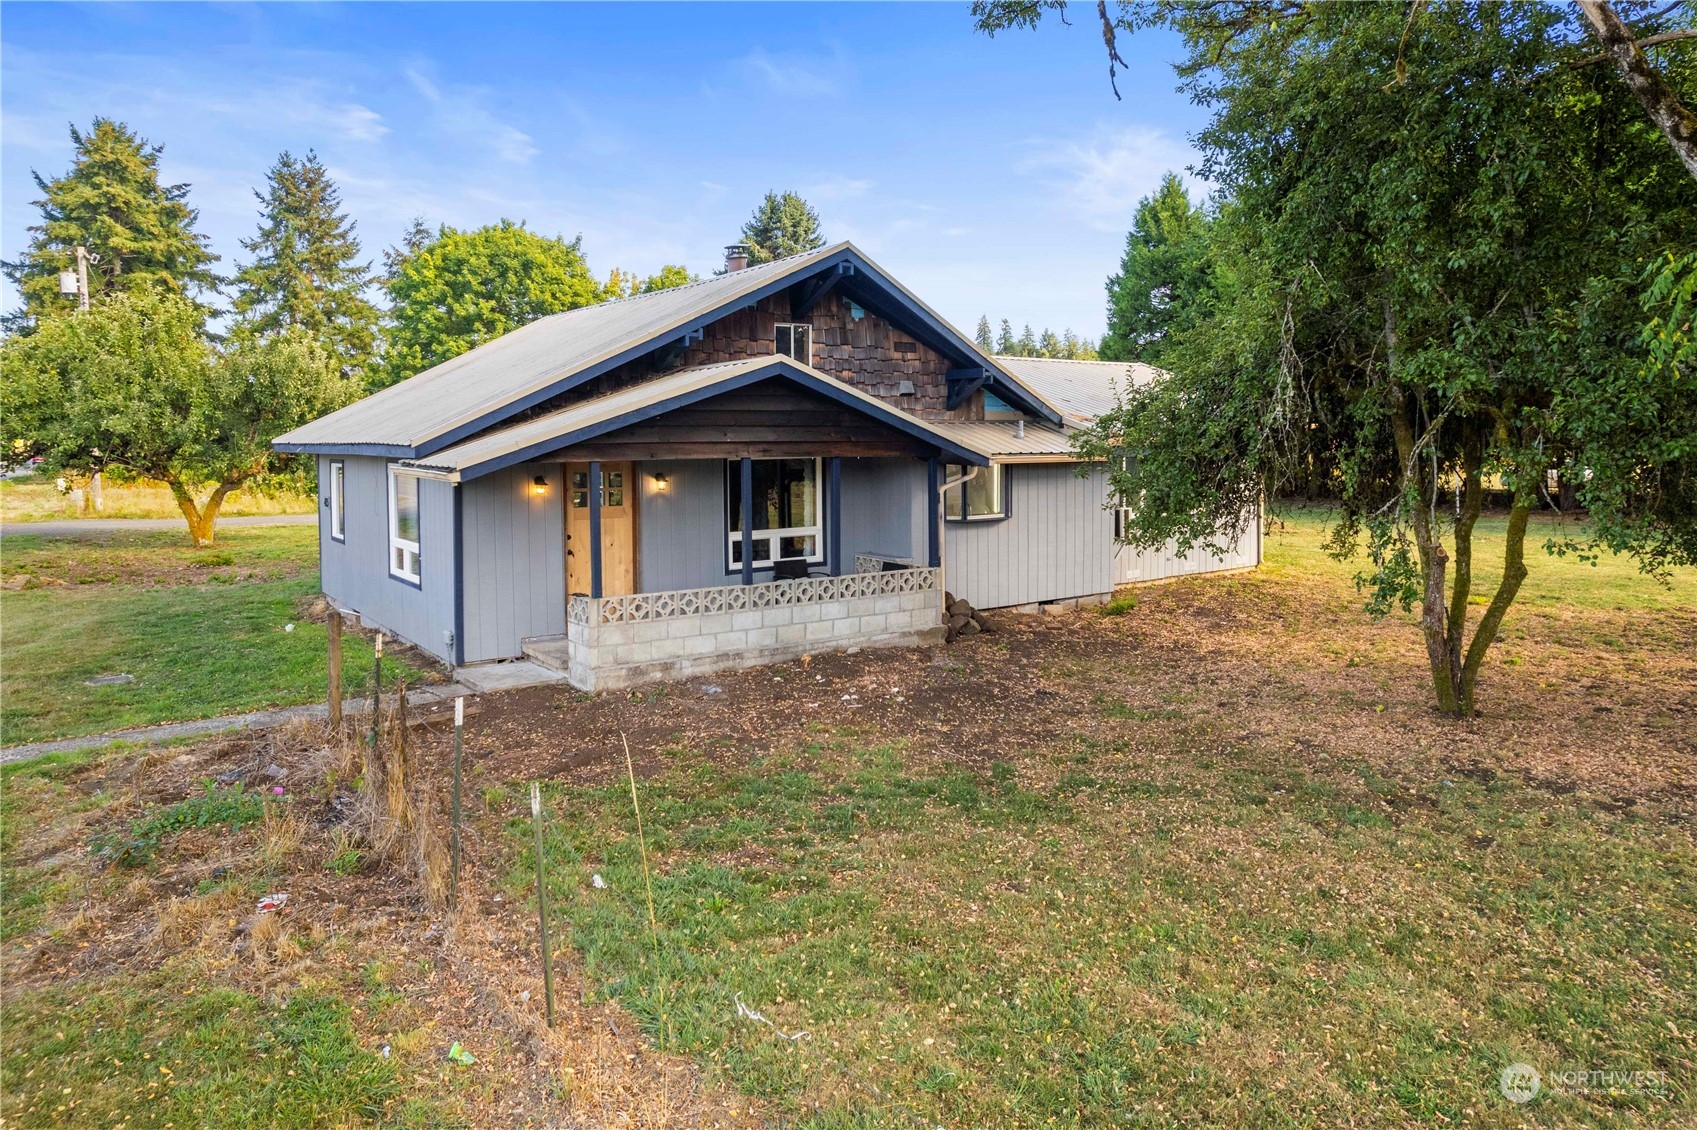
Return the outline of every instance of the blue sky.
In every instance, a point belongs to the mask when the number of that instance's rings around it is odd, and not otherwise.
[[[1098,336],[1104,323],[1103,281],[1115,267],[1136,200],[1196,158],[1187,140],[1204,116],[1173,88],[1174,39],[1143,33],[1121,44],[1131,69],[1113,100],[1090,5],[1078,6],[1072,23],[989,38],[973,33],[965,4],[511,5],[405,4],[5,4],[0,14],[0,254],[16,256],[36,218],[31,168],[56,176],[70,164],[67,124],[113,115],[164,147],[164,175],[192,185],[191,200],[228,274],[258,221],[252,192],[279,151],[316,149],[338,182],[372,260],[417,216],[466,228],[508,216],[546,234],[578,235],[598,277],[615,266],[647,274],[668,261],[710,272],[765,189],[797,189],[816,206],[830,240],[849,238],[967,331],[981,313]],[[0,297],[9,310],[17,297],[8,283]]]

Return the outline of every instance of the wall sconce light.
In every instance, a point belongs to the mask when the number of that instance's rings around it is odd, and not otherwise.
[[[538,496],[544,496],[547,494],[549,485],[546,476],[539,475],[534,478],[532,488],[532,493]]]
[[[664,473],[657,473],[653,475],[653,481],[655,489],[662,492],[666,491],[669,487],[669,477]]]

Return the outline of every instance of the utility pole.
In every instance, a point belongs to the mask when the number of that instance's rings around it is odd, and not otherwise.
[[[84,246],[79,245],[74,248],[77,268],[60,272],[60,293],[68,295],[73,294],[78,295],[79,310],[86,311],[90,308],[90,295],[88,279],[88,269],[91,258],[97,262],[99,257],[92,257]]]

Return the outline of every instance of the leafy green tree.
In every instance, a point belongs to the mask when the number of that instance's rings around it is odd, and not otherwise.
[[[390,253],[391,276],[384,285],[392,301],[386,335],[386,363],[389,384],[439,364],[542,317],[598,302],[602,293],[581,252],[581,237],[569,241],[539,235],[512,221],[504,221],[469,232],[443,226],[431,241]]]
[[[1646,305],[1673,326],[1680,284],[1645,269],[1697,244],[1697,187],[1606,68],[1572,66],[1581,41],[1572,9],[1449,2],[1410,12],[1394,6],[1242,3],[1128,8],[1119,29],[1162,24],[1185,42],[1181,85],[1214,114],[1198,137],[1204,174],[1228,197],[1209,241],[1215,309],[1164,348],[1169,380],[1123,392],[1123,404],[1084,435],[1081,450],[1109,458],[1117,500],[1136,505],[1124,529],[1132,545],[1215,545],[1239,532],[1261,498],[1309,467],[1330,478],[1344,502],[1330,545],[1342,557],[1366,547],[1370,564],[1358,578],[1374,614],[1417,608],[1438,708],[1471,715],[1481,666],[1528,572],[1524,539],[1547,471],[1571,470],[1592,520],[1588,536],[1549,549],[1633,552],[1650,571],[1697,562],[1697,432],[1688,364],[1645,362]],[[1473,538],[1489,477],[1511,496],[1501,576],[1473,627]],[[1697,83],[1691,63],[1668,63],[1663,77],[1688,101]]]
[[[663,265],[658,272],[643,279],[638,289],[638,293],[650,293],[685,285],[701,281],[700,277],[691,272],[687,268],[680,265]]]
[[[111,294],[87,311],[42,320],[32,334],[12,336],[0,348],[0,440],[10,450],[44,457],[44,469],[90,475],[118,466],[165,483],[173,493],[196,545],[211,545],[221,504],[234,489],[302,488],[312,480],[311,461],[273,453],[271,438],[345,404],[355,389],[338,372],[334,357],[302,328],[288,328],[263,337],[241,330],[217,348],[202,335],[202,311],[186,298],[156,290]]]
[[[1058,355],[1064,359],[1077,360],[1098,360],[1099,354],[1096,344],[1087,338],[1081,338],[1069,328],[1061,336],[1061,351]]]
[[[1118,272],[1108,279],[1108,326],[1099,349],[1108,360],[1160,363],[1162,352],[1174,332],[1192,327],[1205,315],[1211,292],[1208,270],[1207,218],[1201,209],[1193,205],[1178,175],[1168,172],[1155,194],[1140,200]]]
[[[58,273],[76,268],[75,247],[84,246],[94,257],[87,276],[93,297],[116,291],[131,293],[153,287],[191,296],[215,290],[222,280],[209,268],[219,258],[208,250],[207,239],[193,230],[198,214],[186,204],[189,184],[162,185],[158,165],[164,147],[149,144],[126,126],[109,118],[97,118],[88,134],[69,127],[74,153],[71,171],[51,181],[32,173],[43,198],[34,202],[42,221],[28,229],[33,237],[17,261],[4,264],[5,274],[18,286],[24,307],[7,318],[8,328],[24,329],[31,320],[77,308],[77,297],[60,293]]]
[[[614,299],[664,290],[700,281],[700,278],[681,265],[665,265],[655,274],[643,278],[614,267],[602,289],[603,299]]]
[[[795,192],[768,192],[742,229],[741,240],[748,246],[750,266],[819,249],[825,245],[818,214]]]
[[[352,223],[340,209],[339,193],[324,166],[311,150],[302,160],[285,151],[267,174],[267,192],[255,194],[262,206],[259,235],[241,244],[255,259],[237,273],[234,305],[240,324],[262,333],[298,326],[324,342],[341,362],[344,374],[363,369],[371,362],[379,313],[361,294],[371,278],[369,266],[359,262],[360,247]]]
[[[995,343],[990,323],[987,315],[982,315],[978,321],[974,336],[976,345],[986,353],[995,353]]]
[[[1046,358],[1061,358],[1065,356],[1062,339],[1051,330],[1045,327],[1038,339],[1035,355]]]

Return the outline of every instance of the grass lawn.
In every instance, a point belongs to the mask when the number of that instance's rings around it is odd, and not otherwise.
[[[466,868],[457,913],[431,907],[415,874],[425,840],[380,849],[360,814],[374,811],[361,751],[308,724],[162,749],[75,754],[0,768],[0,1116],[8,1126],[624,1125],[759,1128],[1306,1126],[1654,1127],[1697,1124],[1697,797],[1690,783],[1697,698],[1697,577],[1662,587],[1615,559],[1593,566],[1541,556],[1481,675],[1481,716],[1461,722],[1435,715],[1412,616],[1367,620],[1348,565],[1324,557],[1318,517],[1308,513],[1269,533],[1262,570],[1137,589],[1112,615],[990,616],[993,631],[950,646],[831,655],[624,694],[583,695],[556,685],[481,697],[466,726]],[[6,595],[10,680],[14,598],[228,594],[311,582],[311,560],[287,529],[231,533],[221,581],[184,582],[198,551],[140,544],[7,550],[6,570],[43,586]],[[527,783],[543,781],[559,1023],[544,1024]],[[448,731],[424,725],[409,734],[415,827],[443,829]],[[1502,1071],[1522,1062],[1542,1073],[1542,1091],[1525,1105],[1503,1096]],[[644,835],[639,841],[621,738],[633,753]],[[262,917],[254,901],[269,890],[290,893],[284,910]],[[256,767],[275,763],[287,785],[280,802]],[[1500,547],[1501,521],[1485,522],[1483,553]]]
[[[7,536],[1,569],[9,584],[0,601],[5,630],[0,642],[0,741],[13,744],[316,701],[325,693],[325,631],[322,624],[300,619],[301,603],[317,592],[316,531],[309,527],[264,527],[222,530],[214,547],[195,550],[181,536],[166,532],[120,532],[61,538]],[[344,657],[344,685],[352,693],[369,679],[370,654],[351,636]],[[108,674],[130,674],[134,682],[90,687],[85,680]]]
[[[676,735],[648,765],[641,791],[659,931],[652,935],[629,786],[619,777],[551,788],[550,893],[591,984],[635,1015],[656,1047],[691,1054],[705,1069],[798,1126],[1540,1125],[1648,1126],[1697,1121],[1697,862],[1687,814],[1484,768],[1442,770],[1396,715],[1439,733],[1477,728],[1428,717],[1412,621],[1366,622],[1344,565],[1319,552],[1320,520],[1309,512],[1270,536],[1260,573],[1139,591],[1140,604],[1162,618],[1197,602],[1182,629],[1215,658],[1185,669],[1167,651],[1113,670],[1049,658],[1043,687],[1059,689],[1067,722],[1044,737],[1008,725],[1006,745],[954,756],[869,714],[863,723],[820,722],[746,754],[748,738]],[[1665,664],[1697,619],[1697,578],[1686,572],[1669,590],[1613,559],[1595,567],[1537,556],[1484,704],[1507,715],[1505,697],[1581,679],[1611,702],[1634,682],[1633,664]],[[1322,696],[1280,685],[1274,704],[1210,700],[1248,691],[1197,673],[1271,642],[1267,681],[1313,666],[1332,673]],[[523,900],[534,884],[529,819],[509,823],[508,896]],[[1542,1097],[1518,1107],[1501,1094],[1500,1072],[1521,1061],[1544,1071]],[[1579,1091],[1561,1072],[1650,1072],[1636,1084]],[[1319,735],[1274,742],[1261,726],[1267,710]],[[1351,727],[1382,726],[1372,756],[1351,749]],[[1500,554],[1502,522],[1486,521],[1481,554]],[[1113,631],[1140,632],[1135,611],[1112,619]],[[738,1016],[738,998],[777,1027]]]
[[[181,511],[167,487],[151,483],[106,486],[102,495],[102,508],[98,515],[86,515],[77,506],[69,493],[60,493],[52,478],[37,476],[0,480],[0,520],[7,523],[80,518],[90,516],[109,518],[181,518]],[[229,517],[257,515],[313,513],[316,505],[315,496],[286,495],[266,496],[239,490],[228,495],[219,513]]]

